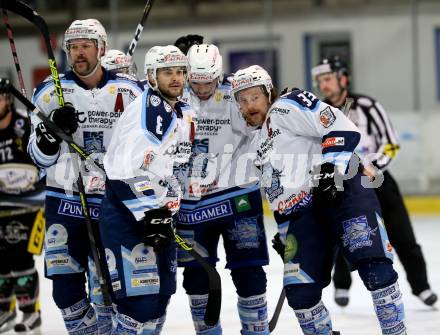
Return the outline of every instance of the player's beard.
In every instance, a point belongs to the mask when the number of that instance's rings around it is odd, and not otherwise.
[[[264,122],[266,114],[262,113],[263,112],[258,109],[252,108],[250,108],[245,115],[243,115],[247,123],[252,126],[261,126]],[[258,113],[252,116],[249,114],[256,113],[254,112]]]
[[[182,95],[183,91],[183,85],[182,87],[170,89],[168,88],[161,90],[161,92],[165,99],[172,101],[176,101],[178,97]]]
[[[97,64],[93,64],[93,66],[87,59],[83,58],[79,58],[74,62],[72,67],[73,67],[74,72],[81,76],[86,76],[93,72]],[[81,61],[81,63],[77,63],[75,62]]]

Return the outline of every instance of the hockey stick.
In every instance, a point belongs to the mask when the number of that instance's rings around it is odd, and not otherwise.
[[[144,28],[145,23],[147,18],[148,18],[149,14],[154,3],[154,0],[147,0],[147,2],[144,8],[143,16],[142,16],[141,20],[137,26],[134,37],[133,38],[128,49],[127,54],[127,55],[131,56],[133,55],[141,34]]]
[[[204,322],[209,326],[213,326],[218,323],[221,307],[221,302],[222,298],[221,289],[221,281],[220,276],[216,269],[210,264],[198,253],[190,246],[179,236],[175,232],[175,240],[178,245],[184,250],[185,250],[198,261],[205,271],[207,272],[209,280],[209,287],[208,300],[204,318]]]
[[[7,80],[0,78],[0,87],[7,86],[11,93],[33,113],[42,120],[46,127],[52,131],[70,146],[84,159],[91,164],[93,164],[97,169],[101,169],[102,173],[105,173],[103,166],[88,155],[83,148],[74,142],[71,137],[67,135],[60,129],[31,102],[25,97]],[[209,298],[207,310],[212,311],[207,313],[210,320],[214,320],[213,314],[214,316],[220,312],[215,312],[211,306],[215,300],[220,306],[221,302],[221,286],[220,277],[216,269],[203,258],[198,252],[193,249],[179,236],[175,233],[175,241],[178,245],[178,246],[187,251],[201,264],[208,274],[210,282],[209,286],[212,298]],[[218,294],[220,297],[215,298]]]
[[[13,35],[13,31],[11,25],[10,25],[8,16],[7,12],[4,8],[3,11],[3,20],[5,24],[12,54],[18,78],[20,87],[23,95],[27,97],[27,94],[25,86],[21,69],[17,53],[14,39]]]
[[[35,25],[43,36],[47,50],[48,61],[58,100],[59,107],[63,107],[65,103],[54,54],[51,45],[48,27],[44,19],[35,11],[26,4],[18,1],[6,1],[0,0],[0,7],[13,12],[23,17]],[[77,169],[78,176],[77,185],[80,196],[81,204],[86,224],[92,257],[94,261],[102,295],[103,295],[103,301],[106,306],[112,306],[111,298],[105,276],[103,275],[101,258],[96,244],[91,218],[88,208],[84,185],[82,179],[79,164],[76,160],[72,160],[77,164],[72,164],[74,170]],[[69,145],[70,152],[76,152]]]
[[[272,332],[275,328],[277,324],[284,301],[286,297],[286,293],[284,287],[283,288],[279,298],[273,315],[269,322],[269,332]]]

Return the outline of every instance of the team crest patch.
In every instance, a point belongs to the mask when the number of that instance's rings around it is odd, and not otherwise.
[[[243,249],[258,248],[260,245],[259,238],[262,234],[262,233],[258,226],[257,222],[257,217],[252,217],[248,218],[244,218],[235,222],[235,229],[229,229],[230,239],[236,241],[236,245],[237,249]]]
[[[159,97],[155,96],[156,95],[151,95],[150,97],[150,101],[151,105],[155,107],[159,106],[161,102]]]
[[[342,237],[343,245],[349,247],[349,251],[352,252],[358,249],[365,247],[369,247],[373,244],[371,238],[376,234],[377,228],[372,229],[368,224],[367,217],[364,215],[359,217],[350,219],[343,222],[344,234]]]
[[[284,193],[284,188],[281,184],[280,179],[282,172],[278,170],[271,167],[267,169],[265,165],[263,168],[263,183],[265,192],[269,202],[273,202],[279,196]]]
[[[335,122],[336,118],[335,114],[333,112],[330,107],[328,107],[326,108],[320,112],[320,123],[326,128],[330,127],[334,122]]]

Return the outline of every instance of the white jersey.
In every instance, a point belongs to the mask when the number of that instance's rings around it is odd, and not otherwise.
[[[357,128],[340,110],[332,107],[318,99],[310,92],[295,89],[274,102],[269,111],[265,122],[261,128],[257,151],[258,159],[262,167],[262,183],[272,210],[286,215],[308,206],[311,202],[311,180],[310,171],[314,165],[329,162],[337,166],[344,172],[359,140],[360,135]]]
[[[104,71],[104,77],[98,87],[93,89],[87,88],[73,72],[68,72],[60,77],[65,102],[69,102],[76,108],[79,127],[73,135],[73,141],[84,147],[87,153],[100,162],[110,142],[116,122],[130,103],[142,92],[142,88],[129,76],[111,73]],[[72,156],[79,161],[78,156],[69,154],[69,146],[65,142],[61,143],[59,152],[52,156],[45,155],[37,146],[35,131],[32,131],[29,142],[28,151],[34,161],[37,165],[46,169],[47,177],[46,182],[48,191],[47,195],[57,196],[61,194],[76,192],[77,190],[75,183],[77,179],[72,168]],[[49,115],[52,110],[59,107],[52,79],[48,78],[35,89],[32,101],[45,115]],[[83,166],[82,170],[85,193],[102,196],[105,184],[105,178],[94,166]],[[32,114],[31,119],[34,128],[42,121],[36,116]]]
[[[178,179],[174,176],[175,166],[185,164],[191,155],[191,147],[194,134],[193,112],[189,105],[179,101],[173,109],[156,91],[151,89],[147,90],[130,105],[120,119],[116,127],[115,132],[104,159],[104,167],[108,177],[111,189],[131,212],[137,220],[142,220],[145,212],[154,208],[167,207],[173,212],[178,211],[182,194]]]
[[[189,163],[180,167],[179,180],[183,183],[185,191],[184,200],[197,200],[204,196],[228,189],[237,186],[255,184],[257,179],[252,161],[249,157],[250,131],[231,95],[231,85],[226,82],[218,87],[210,98],[202,102],[191,89],[185,90],[182,100],[188,102],[195,111],[197,128],[193,148],[193,155]]]

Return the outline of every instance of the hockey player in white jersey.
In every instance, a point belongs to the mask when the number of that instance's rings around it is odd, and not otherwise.
[[[189,73],[189,86],[182,98],[195,109],[197,127],[191,162],[179,167],[179,177],[184,187],[184,195],[178,217],[178,231],[181,236],[191,243],[196,250],[214,265],[218,261],[217,250],[220,235],[223,239],[227,262],[226,266],[230,271],[238,296],[238,311],[242,326],[241,333],[246,335],[257,334],[269,334],[268,326],[266,296],[266,276],[262,266],[268,264],[268,256],[263,219],[262,201],[257,177],[249,178],[252,161],[244,159],[250,142],[247,126],[231,96],[230,82],[223,79],[222,58],[217,47],[211,44],[193,45],[188,51]],[[216,326],[209,327],[203,322],[208,296],[208,278],[205,272],[195,260],[185,250],[178,250],[179,266],[185,266],[183,285],[188,295],[196,334],[214,335],[222,333],[220,322]],[[249,166],[245,168],[247,161]]]
[[[352,267],[357,270],[365,286],[371,293],[376,314],[383,334],[393,335],[406,334],[404,319],[404,307],[395,272],[392,265],[392,251],[381,216],[379,203],[373,189],[363,187],[369,178],[362,175],[358,166],[351,175],[345,174],[354,150],[360,139],[359,129],[338,109],[334,108],[319,100],[311,92],[295,89],[283,95],[274,102],[269,92],[272,87],[271,78],[265,70],[256,65],[236,72],[232,82],[233,92],[247,121],[255,126],[261,126],[259,144],[256,151],[262,170],[265,192],[278,225],[279,236],[285,248],[283,254],[284,266],[284,286],[289,304],[294,311],[304,334],[311,335],[332,335],[332,325],[329,313],[321,300],[322,289],[329,284],[335,245],[339,246]]]
[[[227,262],[226,267],[231,270],[231,276],[238,293],[238,311],[242,326],[241,334],[269,334],[267,316],[266,291],[266,275],[262,266],[268,264],[268,255],[263,220],[263,212],[261,196],[257,177],[250,181],[252,162],[245,159],[250,141],[249,137],[250,131],[247,126],[231,96],[231,86],[229,81],[223,79],[222,57],[217,47],[211,44],[193,45],[188,51],[189,73],[189,86],[183,97],[195,110],[197,127],[193,148],[193,155],[189,164],[179,166],[179,176],[184,186],[184,196],[179,213],[178,231],[181,236],[192,243],[195,249],[214,265],[218,261],[217,250],[220,235],[223,238]],[[185,266],[183,285],[188,295],[196,334],[222,334],[220,322],[216,326],[209,327],[203,322],[208,295],[208,278],[205,272],[195,260],[185,250],[179,250],[178,255],[179,266]]]
[[[75,155],[69,154],[68,146],[49,130],[44,125],[39,118],[33,115],[32,120],[34,131],[30,137],[28,151],[36,164],[47,171],[46,202],[45,274],[53,283],[53,299],[60,310],[69,334],[109,334],[111,327],[111,308],[104,306],[90,253],[86,227],[76,186],[76,179],[71,164],[71,159],[80,159]],[[136,81],[106,71],[101,67],[100,60],[105,53],[107,45],[107,36],[104,28],[96,19],[75,20],[65,32],[63,47],[67,55],[71,70],[60,77],[66,105],[58,109],[57,98],[52,80],[48,78],[36,88],[33,95],[33,103],[55,123],[64,132],[73,136],[74,141],[84,146],[87,152],[100,161],[108,146],[113,133],[113,127],[128,105],[143,91]],[[95,223],[99,216],[100,204],[104,190],[105,177],[92,166],[83,166],[82,172],[91,218]],[[86,290],[86,271],[89,279],[89,296]],[[95,309],[90,305],[90,300],[94,303]]]
[[[187,57],[175,46],[156,47],[155,57],[145,59],[152,62],[146,65],[146,74],[150,82],[150,87],[130,105],[120,119],[104,160],[104,166],[108,177],[106,191],[101,210],[100,229],[115,297],[114,301],[117,311],[112,334],[128,334],[159,335],[164,323],[169,299],[176,289],[176,245],[174,241],[174,217],[180,205],[181,193],[180,186],[174,174],[174,165],[185,163],[190,157],[194,126],[190,106],[176,99],[181,95],[186,81],[187,69]]]
[[[121,73],[136,76],[136,67],[131,56],[126,54],[119,50],[112,49],[107,51],[107,52],[101,59],[101,63],[102,67],[108,71],[115,73]]]

